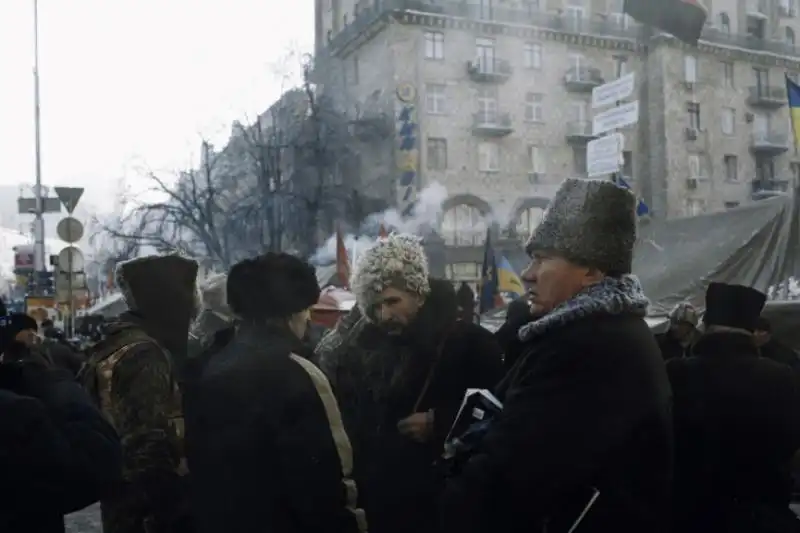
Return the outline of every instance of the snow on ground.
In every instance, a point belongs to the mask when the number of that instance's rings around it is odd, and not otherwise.
[[[65,516],[65,529],[66,533],[103,533],[99,504],[95,504],[87,508],[69,515]]]

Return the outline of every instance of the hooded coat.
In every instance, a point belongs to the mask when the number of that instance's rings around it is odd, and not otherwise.
[[[320,366],[332,382],[354,450],[356,480],[369,521],[371,533],[423,533],[436,530],[436,507],[440,486],[434,464],[443,453],[444,443],[467,388],[493,388],[503,374],[501,350],[488,331],[472,323],[458,320],[455,291],[448,281],[431,279],[428,296],[415,320],[401,336],[389,336],[377,326],[362,319],[359,310],[354,310],[323,338],[317,348]],[[419,412],[434,411],[433,435],[426,443],[418,443],[399,433],[396,423],[414,413],[415,403]],[[424,384],[430,374],[430,383],[423,395]]]
[[[105,533],[139,533],[150,528],[154,531],[188,531],[188,481],[183,448],[183,425],[181,400],[174,360],[186,355],[188,331],[196,306],[194,284],[198,266],[195,262],[175,256],[151,256],[124,263],[118,268],[118,281],[130,310],[107,326],[106,337],[93,348],[80,378],[114,425],[122,440],[124,460],[123,481],[112,495],[102,501],[103,524]]]

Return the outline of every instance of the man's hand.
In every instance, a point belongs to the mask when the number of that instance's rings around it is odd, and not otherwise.
[[[430,411],[419,413],[415,413],[404,419],[398,422],[397,426],[400,433],[411,438],[417,442],[423,443],[428,440],[433,431],[434,413],[431,409]]]

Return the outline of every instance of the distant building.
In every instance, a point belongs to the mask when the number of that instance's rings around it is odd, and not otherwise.
[[[344,107],[395,113],[396,137],[394,156],[376,155],[368,164],[373,171],[389,173],[397,186],[392,200],[400,206],[431,181],[442,182],[450,193],[440,232],[450,251],[449,275],[456,279],[477,279],[486,224],[493,224],[502,236],[527,235],[540,219],[543,208],[564,178],[586,176],[586,146],[592,135],[591,89],[634,71],[641,110],[640,123],[622,130],[626,139],[622,174],[658,217],[689,216],[732,207],[780,193],[800,177],[800,159],[792,143],[783,76],[800,73],[798,0],[703,0],[710,15],[699,47],[690,47],[665,34],[650,33],[622,12],[623,0],[316,0],[316,75],[320,85]],[[400,149],[410,130],[414,131],[413,150]],[[414,182],[406,188],[399,184],[405,176]]]

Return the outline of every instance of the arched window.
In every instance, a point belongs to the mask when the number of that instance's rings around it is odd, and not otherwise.
[[[544,215],[544,209],[540,207],[529,207],[521,212],[516,222],[515,230],[517,235],[523,242],[528,239],[533,230],[540,224]]]
[[[730,33],[731,29],[730,18],[728,14],[724,12],[719,14],[719,22],[720,30],[726,33]]]
[[[480,210],[472,206],[461,204],[452,207],[445,212],[442,220],[441,233],[446,245],[457,246],[478,246],[484,244],[487,227],[486,219]]]
[[[787,44],[794,46],[796,43],[796,36],[794,30],[790,27],[786,27],[785,30],[785,39]]]

